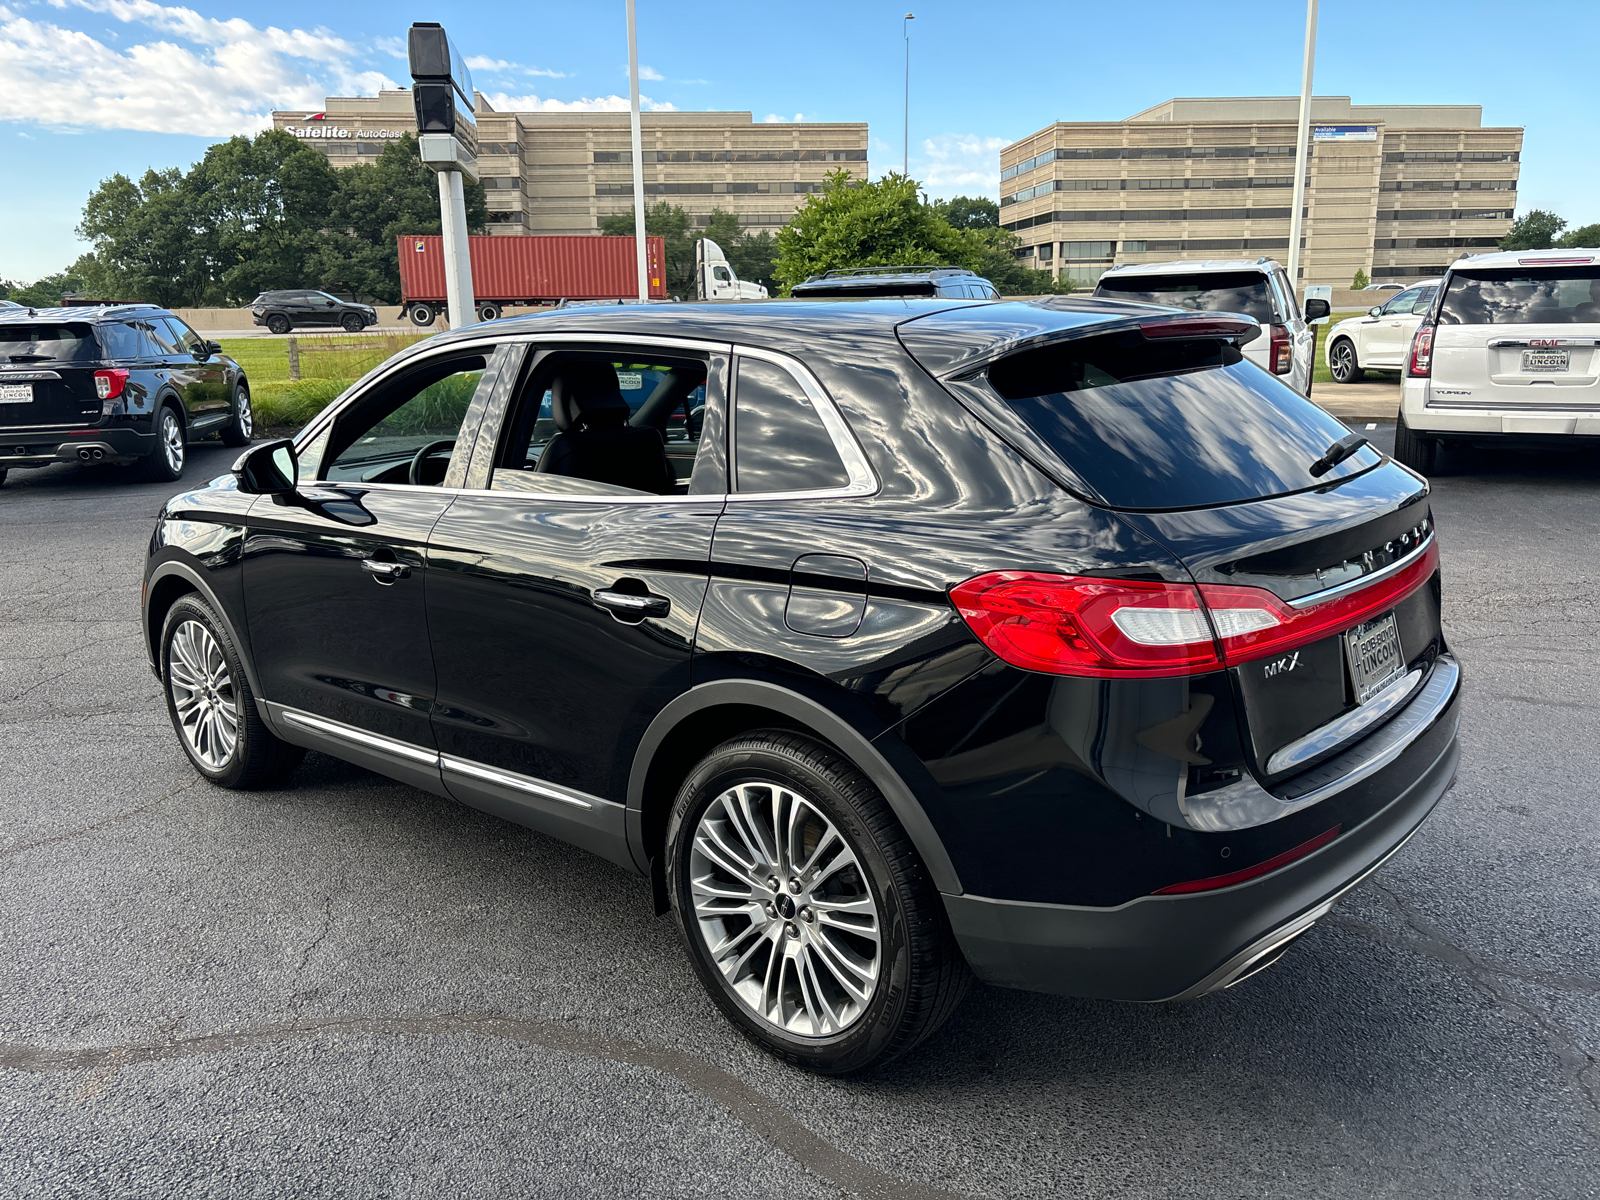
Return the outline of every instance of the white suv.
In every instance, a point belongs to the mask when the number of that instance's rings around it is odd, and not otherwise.
[[[1283,266],[1273,259],[1263,257],[1256,260],[1203,260],[1115,266],[1100,277],[1093,295],[1097,297],[1178,307],[1194,310],[1240,313],[1255,318],[1264,327],[1263,334],[1242,348],[1246,358],[1275,375],[1286,377],[1283,381],[1303,395],[1310,396],[1316,333],[1310,322],[1329,315],[1328,301],[1309,298],[1303,315]]]
[[[1449,442],[1537,447],[1574,445],[1574,438],[1594,438],[1600,446],[1600,249],[1497,252],[1459,260],[1447,271],[1431,310],[1413,336],[1406,366],[1394,454],[1404,464],[1425,473],[1433,469],[1440,446]]]
[[[1335,383],[1348,384],[1360,381],[1366,369],[1401,370],[1404,366],[1413,335],[1431,309],[1440,280],[1424,280],[1399,292],[1381,305],[1370,308],[1366,314],[1341,321],[1328,332],[1325,342],[1326,361]]]

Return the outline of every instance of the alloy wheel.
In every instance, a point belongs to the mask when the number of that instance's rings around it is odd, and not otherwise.
[[[185,620],[174,632],[169,644],[168,683],[181,734],[191,754],[206,766],[219,770],[227,764],[238,742],[239,722],[238,701],[222,649],[209,629],[198,620]]]
[[[170,469],[175,475],[181,473],[184,465],[186,451],[181,425],[175,413],[170,409],[163,409],[160,430],[161,450]]]
[[[241,388],[238,396],[237,419],[237,428],[247,441],[253,436],[253,415],[249,390]]]
[[[1332,373],[1336,379],[1342,381],[1350,377],[1354,364],[1354,355],[1353,348],[1349,342],[1341,341],[1332,349]]]
[[[729,987],[743,1005],[763,1021],[793,1036],[822,1037],[841,1033],[861,1018],[872,1000],[881,973],[883,921],[860,862],[835,825],[818,806],[788,786],[762,782],[737,783],[711,801],[696,825],[688,863],[688,891],[694,910],[692,926]]]

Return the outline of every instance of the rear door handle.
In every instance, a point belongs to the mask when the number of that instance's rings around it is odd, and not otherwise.
[[[409,577],[411,573],[410,567],[401,563],[369,559],[361,560],[361,568],[372,575],[381,583],[389,583]]]
[[[663,618],[669,614],[671,605],[669,598],[653,595],[640,595],[609,590],[600,590],[593,593],[592,599],[598,605],[621,615],[639,618]]]

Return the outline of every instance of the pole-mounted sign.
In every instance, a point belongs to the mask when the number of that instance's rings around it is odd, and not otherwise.
[[[421,161],[438,172],[449,318],[452,328],[460,328],[475,321],[474,300],[462,179],[463,172],[478,179],[476,156],[478,143],[474,110],[475,96],[471,76],[463,58],[439,23],[419,22],[409,27],[408,48]]]

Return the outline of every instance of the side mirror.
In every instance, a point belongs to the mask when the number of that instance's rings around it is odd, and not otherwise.
[[[1372,317],[1378,317],[1382,315],[1382,310],[1381,306],[1373,306],[1368,311],[1368,315]]]
[[[245,452],[235,463],[232,471],[241,493],[255,495],[287,496],[296,492],[298,480],[298,464],[291,439],[281,439],[253,447]]]
[[[223,351],[219,342],[214,340],[205,340],[204,347],[208,355],[215,354],[219,354]]]
[[[330,307],[330,308],[335,306],[335,302],[332,300],[325,301],[325,306]]]
[[[1309,298],[1304,303],[1304,316],[1307,323],[1328,317],[1331,311],[1330,303],[1326,300],[1321,298]]]

